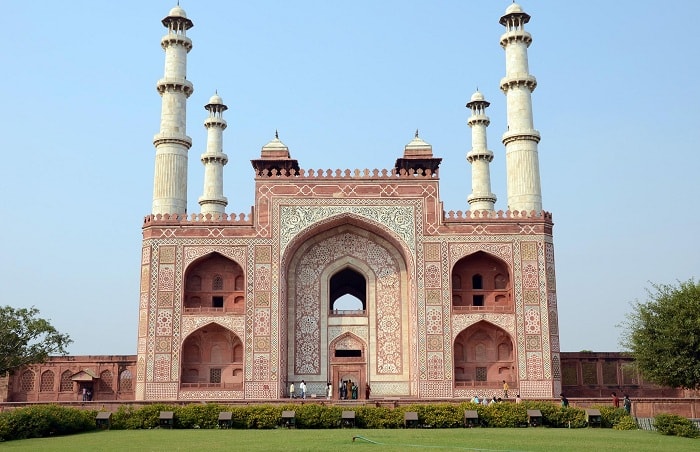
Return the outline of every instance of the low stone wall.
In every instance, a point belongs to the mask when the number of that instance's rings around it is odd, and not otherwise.
[[[692,419],[696,419],[700,418],[700,398],[640,398],[638,399],[632,399],[632,413],[633,417],[652,418],[659,414],[674,414]],[[611,398],[580,398],[578,399],[569,399],[570,405],[585,408],[597,405],[612,405]]]

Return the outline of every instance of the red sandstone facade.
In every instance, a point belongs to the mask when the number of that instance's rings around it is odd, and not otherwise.
[[[102,356],[72,356],[52,357],[45,363],[22,367],[13,374],[0,381],[0,402],[71,402],[82,401],[84,394],[94,401],[134,400],[134,394],[136,361],[135,356],[112,355]]]
[[[142,277],[135,396],[137,400],[268,399],[287,397],[289,383],[305,380],[309,393],[323,394],[329,381],[337,391],[340,382],[350,380],[359,386],[358,398],[364,398],[369,385],[372,397],[429,398],[468,397],[499,392],[503,381],[526,397],[552,397],[560,392],[561,384],[551,216],[544,212],[444,212],[439,195],[438,158],[432,158],[432,148],[417,137],[389,171],[303,171],[278,139],[263,148],[260,159],[255,160],[255,204],[250,216],[159,215],[146,217],[143,228]],[[347,295],[354,297],[353,309],[338,308],[335,302]]]
[[[80,356],[52,357],[47,363],[29,366],[19,369],[13,376],[0,380],[0,402],[78,402],[82,400],[82,387],[91,388],[94,402],[134,401],[134,377],[137,359],[136,355],[124,356]],[[635,414],[644,417],[650,417],[661,412],[675,412],[690,417],[697,417],[695,409],[687,412],[680,408],[678,399],[697,398],[697,392],[655,385],[645,382],[634,367],[630,357],[620,353],[573,352],[561,352],[563,381],[562,387],[565,394],[575,400],[574,405],[583,407],[600,403],[600,399],[609,399],[612,392],[630,395],[635,402]],[[346,367],[352,367],[357,358],[348,357]],[[665,398],[673,407],[664,405]],[[189,385],[183,381],[184,388]]]

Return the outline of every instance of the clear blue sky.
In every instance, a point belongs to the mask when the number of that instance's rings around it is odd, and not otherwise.
[[[196,25],[188,34],[195,44],[188,61],[188,77],[196,86],[188,107],[188,133],[195,143],[190,151],[189,211],[198,211],[203,169],[198,156],[205,150],[204,106],[216,89],[229,107],[223,146],[230,159],[224,173],[230,212],[249,212],[253,201],[253,172],[250,162],[277,130],[303,168],[390,168],[416,129],[442,159],[441,194],[446,210],[467,210],[471,170],[464,157],[472,145],[465,104],[477,86],[490,102],[489,146],[496,155],[490,169],[498,209],[506,209],[504,150],[499,138],[505,129],[505,98],[497,86],[505,72],[499,18],[511,1],[253,1],[247,2],[182,0],[181,5]],[[2,161],[0,168],[3,219],[0,225],[0,303],[17,307],[34,306],[60,330],[74,338],[71,354],[135,354],[142,219],[151,211],[154,152],[152,138],[159,128],[160,100],[154,85],[163,74],[164,54],[158,42],[165,31],[160,22],[176,1],[107,1],[3,1],[1,101]],[[592,0],[585,2],[525,0],[519,3],[531,16],[530,71],[540,82],[533,96],[535,127],[541,132],[540,155],[544,209],[553,212],[562,351],[618,351],[621,322],[634,299],[645,299],[649,282],[670,283],[698,276],[700,268],[700,176],[700,92],[696,18],[700,16],[700,1]]]

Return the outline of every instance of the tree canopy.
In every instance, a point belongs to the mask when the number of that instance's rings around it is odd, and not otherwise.
[[[627,314],[626,319],[622,326],[626,328],[622,336],[621,344],[631,352],[640,371],[647,381],[663,385],[691,389],[700,389],[700,284],[691,279],[676,285],[662,284],[652,284],[652,289],[647,289],[649,299],[644,302],[635,301],[631,304],[634,311]]]
[[[72,341],[68,335],[61,334],[46,320],[38,317],[39,310],[34,307],[16,309],[10,306],[0,307],[0,375],[13,371],[23,365],[43,362],[52,354],[66,354],[66,348]]]

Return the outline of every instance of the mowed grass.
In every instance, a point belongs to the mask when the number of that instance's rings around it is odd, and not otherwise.
[[[700,450],[700,440],[665,436],[655,432],[641,431],[619,431],[608,429],[552,429],[548,428],[498,429],[477,428],[473,429],[420,429],[380,430],[366,429],[306,430],[301,429],[247,430],[121,430],[103,431],[60,437],[12,441],[0,444],[0,450],[57,451],[91,450],[96,451],[192,451],[196,450],[291,451],[363,451],[449,450],[512,451],[669,451],[679,452]]]

